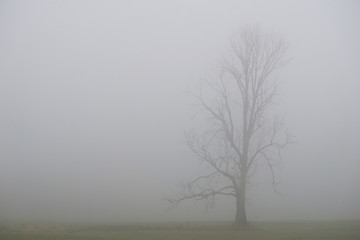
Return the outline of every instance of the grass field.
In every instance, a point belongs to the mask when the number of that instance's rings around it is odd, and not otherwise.
[[[236,229],[232,228],[230,223],[202,223],[198,222],[190,223],[157,223],[111,224],[86,224],[54,223],[0,223],[0,240],[61,240],[83,240],[87,239],[108,240],[124,239],[135,240],[178,240],[182,239],[201,240],[205,239],[208,240],[246,239],[253,240],[273,239],[284,240],[313,240],[317,239],[338,240],[360,240],[360,221],[298,221],[296,222],[256,222],[240,229]]]

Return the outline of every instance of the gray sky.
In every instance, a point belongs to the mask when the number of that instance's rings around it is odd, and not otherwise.
[[[266,171],[261,171],[258,180],[261,184],[250,190],[248,208],[249,220],[274,219],[299,219],[360,218],[360,106],[360,5],[358,1],[164,1],[18,1],[2,0],[0,6],[0,219],[72,220],[103,221],[145,221],[222,219],[232,220],[234,209],[232,201],[220,199],[214,210],[206,210],[199,202],[188,202],[175,209],[167,209],[168,205],[160,199],[165,195],[175,193],[177,184],[197,175],[199,164],[185,145],[183,132],[195,125],[191,117],[195,110],[189,104],[195,101],[187,93],[216,62],[227,53],[229,37],[243,24],[259,24],[263,29],[280,33],[290,45],[288,56],[293,58],[290,65],[276,73],[282,84],[279,100],[279,110],[285,113],[287,128],[295,137],[297,144],[290,146],[284,153],[284,164],[281,170],[281,196],[274,194]]]

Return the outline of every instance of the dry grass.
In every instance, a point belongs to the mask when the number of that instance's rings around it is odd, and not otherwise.
[[[59,223],[0,223],[0,240],[15,240],[22,239],[26,240],[45,239],[50,240],[54,239],[61,240],[82,240],[88,239],[109,240],[124,239],[143,240],[147,239],[156,240],[204,239],[209,240],[221,239],[225,240],[230,239],[238,239],[261,240],[265,239],[288,240],[313,240],[317,239],[356,240],[360,240],[360,221],[325,221],[309,222],[304,221],[300,222],[261,222],[253,223],[239,229],[232,227],[231,223],[220,222],[218,223],[213,222],[171,223],[143,223],[109,224],[81,224]]]

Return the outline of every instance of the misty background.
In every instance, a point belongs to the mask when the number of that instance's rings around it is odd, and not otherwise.
[[[257,24],[265,30],[279,33],[289,45],[288,57],[293,58],[290,64],[276,73],[276,77],[282,81],[277,109],[284,114],[287,129],[295,138],[296,143],[288,147],[283,153],[283,165],[280,170],[281,184],[278,188],[281,195],[274,194],[268,171],[260,170],[255,186],[249,190],[248,215],[250,220],[337,219],[360,219],[360,213],[360,3],[356,1],[233,1],[168,1],[164,0],[148,1],[19,1],[1,0],[0,5],[0,220],[109,221],[166,221],[233,220],[235,210],[231,199],[218,199],[214,209],[207,209],[202,202],[188,201],[172,209],[162,197],[176,193],[177,185],[197,175],[200,165],[185,143],[184,131],[196,127],[193,116],[196,111],[191,105],[196,100],[188,93],[228,50],[229,38],[238,28],[246,24]]]

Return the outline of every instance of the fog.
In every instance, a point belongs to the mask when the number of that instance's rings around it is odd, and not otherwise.
[[[278,172],[281,182],[278,188],[280,194],[274,194],[268,170],[260,170],[254,187],[249,190],[247,209],[249,220],[344,219],[360,219],[360,213],[360,27],[360,4],[356,1],[186,1],[44,1],[18,1],[2,0],[0,4],[0,220],[89,221],[93,222],[130,221],[166,221],[233,220],[235,208],[232,199],[218,198],[214,209],[209,209],[201,202],[189,201],[171,209],[163,197],[175,193],[180,182],[189,180],[201,171],[199,162],[186,145],[183,131],[196,127],[193,116],[196,111],[192,105],[196,100],[188,93],[228,50],[230,36],[240,27],[246,24],[256,24],[268,31],[278,32],[289,45],[288,55],[292,62],[275,74],[282,83],[278,99],[277,110],[284,114],[287,128],[296,141],[283,152],[283,165]]]

